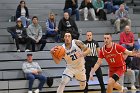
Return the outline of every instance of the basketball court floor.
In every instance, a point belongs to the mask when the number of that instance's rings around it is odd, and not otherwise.
[[[140,89],[138,90],[128,90],[123,93],[140,93]],[[87,93],[102,93],[99,91],[90,91]],[[63,92],[66,93],[85,93],[83,92]],[[119,93],[121,92],[115,91],[112,92],[115,93]]]

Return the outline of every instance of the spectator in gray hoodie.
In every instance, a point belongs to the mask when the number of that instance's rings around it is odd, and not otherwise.
[[[22,69],[24,72],[27,80],[29,80],[29,89],[28,93],[33,93],[32,90],[32,86],[35,79],[37,79],[41,82],[40,83],[38,87],[34,92],[35,93],[39,93],[39,90],[40,92],[46,80],[46,77],[42,75],[42,71],[41,68],[37,62],[33,62],[32,54],[27,54],[27,62],[23,63]]]

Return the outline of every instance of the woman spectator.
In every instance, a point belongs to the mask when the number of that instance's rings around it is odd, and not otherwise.
[[[104,2],[101,0],[93,0],[92,3],[95,9],[95,12],[97,16],[98,16],[100,21],[105,20],[107,20],[106,14],[104,10]]]
[[[76,21],[79,21],[79,13],[78,4],[78,0],[65,0],[64,12],[68,12],[70,16],[74,15],[75,13],[76,17]]]
[[[79,6],[79,11],[82,12],[83,10],[84,14],[84,19],[85,21],[89,19],[87,18],[88,16],[88,12],[90,12],[93,19],[96,20],[97,20],[96,17],[93,5],[92,6],[91,0],[83,0],[81,3],[80,8]]]
[[[29,41],[29,37],[28,39],[27,36],[26,29],[23,27],[22,22],[20,18],[18,18],[16,22],[17,22],[17,25],[12,27],[8,27],[7,30],[12,36],[14,39],[16,44],[17,50],[17,52],[20,52],[19,43],[26,43],[27,45],[26,46],[26,50],[24,51],[28,51],[26,52],[31,51],[29,49],[30,45],[28,41]]]
[[[21,0],[23,1],[20,1],[20,3],[17,7],[16,14],[16,19],[19,18],[21,18],[23,26],[26,27],[27,27],[27,22],[29,26],[30,19],[27,18],[29,18],[29,14],[28,9],[26,6],[25,1]]]
[[[58,27],[56,26],[55,15],[53,12],[50,12],[47,20],[46,21],[46,30],[44,38],[47,39],[47,37],[54,37],[56,42],[58,42]],[[47,43],[43,43],[41,47],[40,51],[42,51],[46,44]]]

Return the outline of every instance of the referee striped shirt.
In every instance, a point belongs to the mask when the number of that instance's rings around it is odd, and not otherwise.
[[[88,40],[84,41],[84,42],[88,47],[89,48],[91,49],[91,53],[86,56],[98,56],[97,52],[97,48],[99,48],[99,46],[98,42],[94,40],[90,41],[86,41]]]

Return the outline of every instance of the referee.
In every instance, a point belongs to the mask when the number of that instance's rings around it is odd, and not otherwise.
[[[97,55],[98,54],[100,50],[99,45],[97,41],[93,40],[93,33],[91,31],[87,31],[86,34],[86,41],[83,42],[91,49],[91,53],[86,56],[85,59],[86,63],[85,64],[86,73],[87,83],[89,79],[89,76],[92,66],[93,68],[96,63],[98,58]],[[100,84],[101,89],[101,93],[106,93],[106,91],[103,80],[102,72],[100,66],[96,72],[95,72],[97,77]],[[86,89],[85,87],[84,93],[88,93],[88,82],[86,85]]]

